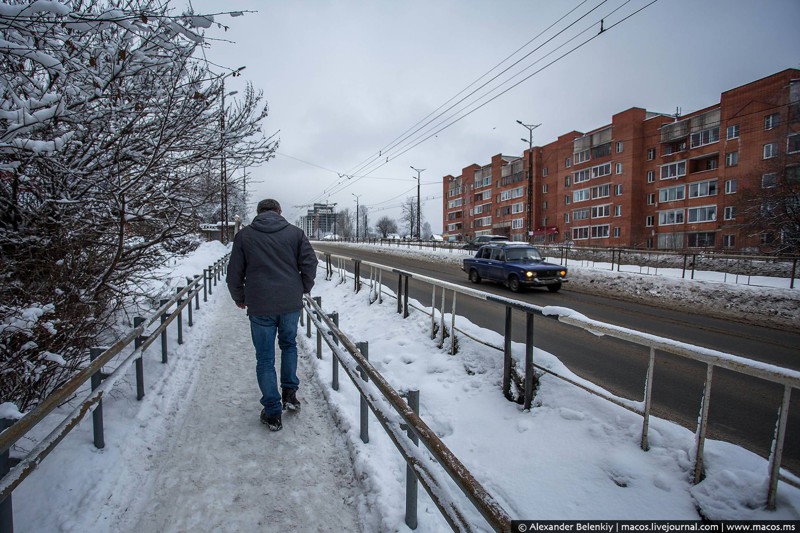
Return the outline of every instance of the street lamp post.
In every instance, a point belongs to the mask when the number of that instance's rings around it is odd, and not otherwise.
[[[527,239],[530,243],[533,233],[533,226],[532,222],[533,210],[533,177],[532,164],[533,154],[532,150],[533,146],[532,139],[532,134],[533,130],[542,124],[531,125],[525,124],[518,119],[516,122],[529,130],[529,137],[527,140],[523,138],[521,140],[528,143],[528,154],[527,199],[527,210],[526,225]]]
[[[417,234],[417,239],[421,241],[420,211],[421,206],[420,199],[420,178],[421,172],[426,169],[418,169],[412,166],[410,167],[417,172],[417,214],[416,218]]]
[[[222,244],[227,244],[228,240],[228,181],[225,151],[225,78],[229,76],[238,76],[245,67],[245,65],[221,77],[221,97],[220,120],[221,151],[220,158],[220,199],[221,205],[220,220],[220,240]],[[238,91],[232,91],[226,94],[230,96],[238,93]]]
[[[359,234],[359,197],[362,195],[357,195],[354,193],[350,193],[355,197],[356,201],[356,212],[355,216],[356,220],[356,242],[358,242]]]

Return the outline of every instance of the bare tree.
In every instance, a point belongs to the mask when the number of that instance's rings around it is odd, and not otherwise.
[[[386,238],[388,234],[397,232],[397,223],[392,219],[387,216],[383,216],[377,221],[376,227],[382,238]]]
[[[113,335],[110,318],[142,278],[163,260],[165,252],[187,248],[195,241],[191,234],[204,211],[219,198],[222,183],[216,179],[222,152],[253,162],[269,160],[278,144],[262,134],[260,122],[268,115],[261,95],[249,87],[238,104],[224,110],[220,107],[224,76],[239,75],[237,70],[218,76],[195,58],[203,27],[210,23],[209,18],[192,14],[173,16],[165,3],[155,0],[77,1],[69,5],[53,2],[7,6],[0,14],[0,31],[9,45],[0,48],[3,105],[0,114],[0,241],[4,281],[0,286],[0,323],[15,324],[0,331],[0,397],[26,410],[66,380],[86,359],[85,347],[97,343],[98,334]]]
[[[415,235],[416,231],[415,232],[417,217],[417,205],[415,197],[407,197],[403,202],[401,206],[402,211],[401,220],[403,228],[407,228],[408,235]]]
[[[338,227],[337,230],[338,235],[345,239],[352,239],[355,235],[355,227],[352,213],[350,212],[349,208],[344,208],[336,214]]]

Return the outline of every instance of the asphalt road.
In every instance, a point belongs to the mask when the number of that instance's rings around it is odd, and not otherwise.
[[[515,295],[502,286],[485,282],[476,287],[468,281],[465,273],[453,265],[421,261],[418,257],[390,256],[359,249],[338,247],[334,244],[313,242],[316,250],[374,262],[543,306],[552,305],[573,309],[593,319],[800,371],[800,333],[774,329],[694,314],[690,308],[682,312],[661,308],[657,301],[650,305],[581,293],[567,283],[557,294],[543,289],[535,289]],[[642,401],[649,353],[647,348],[607,337],[598,337],[569,326],[537,317],[535,321],[535,346],[555,355],[574,373],[603,387],[616,395],[637,401]],[[740,445],[768,458],[783,392],[782,387],[716,367],[712,382],[708,436]],[[692,430],[696,429],[706,372],[706,365],[656,351],[652,398],[654,415],[675,421]],[[505,307],[459,295],[456,314],[465,316],[474,323],[499,332],[503,332]],[[800,395],[796,390],[792,398],[782,466],[800,475]],[[421,302],[430,302],[430,287],[411,279],[409,296]],[[513,312],[513,336],[515,341],[524,342],[525,318],[523,313]]]

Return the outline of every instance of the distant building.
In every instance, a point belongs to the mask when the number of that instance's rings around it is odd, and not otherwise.
[[[307,211],[307,215],[301,218],[301,227],[308,238],[320,239],[327,235],[336,233],[336,221],[335,204],[326,204],[316,203]]]
[[[785,236],[785,229],[755,228],[752,218],[760,216],[752,207],[753,199],[784,181],[800,186],[800,70],[790,69],[722,93],[719,103],[684,116],[650,112],[640,108],[632,108],[612,116],[611,123],[586,133],[574,131],[559,136],[556,141],[525,151],[522,156],[494,155],[488,165],[467,165],[458,176],[443,177],[443,225],[445,236],[465,241],[481,234],[503,234],[514,240],[554,243],[573,241],[576,245],[662,249],[692,249],[769,251]],[[528,165],[533,169],[529,194]]]

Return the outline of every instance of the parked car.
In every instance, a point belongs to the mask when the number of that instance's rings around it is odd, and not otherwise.
[[[476,250],[485,244],[492,242],[509,242],[509,238],[505,236],[501,235],[481,235],[476,237],[471,241],[462,246],[463,249],[472,250]]]
[[[536,247],[525,244],[503,243],[492,243],[480,247],[474,257],[464,259],[462,268],[468,275],[470,281],[477,284],[484,280],[500,283],[505,285],[514,292],[518,292],[527,287],[536,287],[545,286],[550,292],[557,292],[567,280],[567,268],[562,266],[545,262],[541,253]]]
[[[396,233],[389,233],[386,237],[386,239],[391,240],[400,240],[400,235]]]

